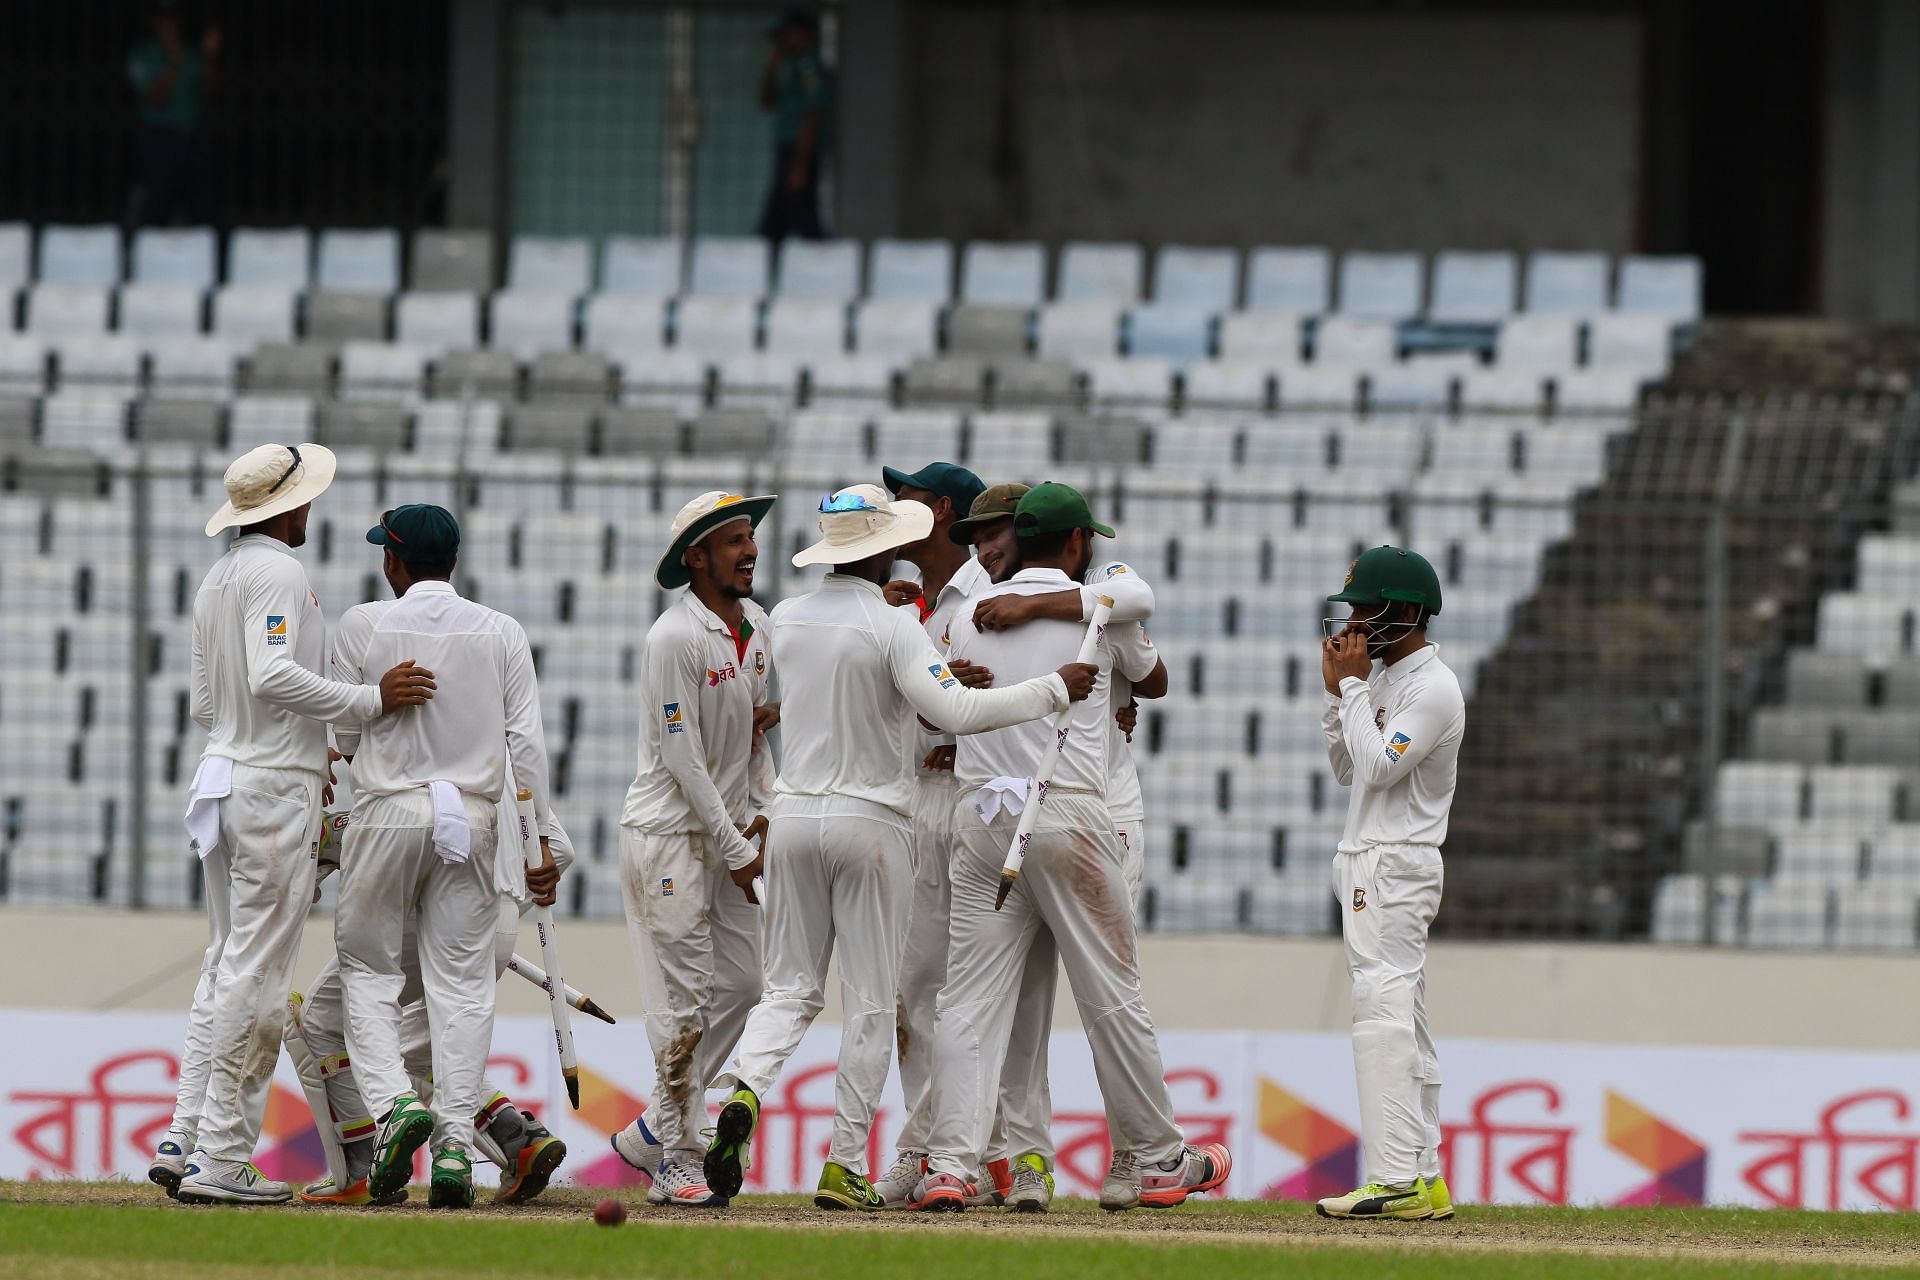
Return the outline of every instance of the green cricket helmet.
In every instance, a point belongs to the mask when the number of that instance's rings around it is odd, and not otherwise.
[[[1430,615],[1441,612],[1442,596],[1440,581],[1433,567],[1424,557],[1408,549],[1384,545],[1368,549],[1353,562],[1340,592],[1327,598],[1330,603],[1344,603],[1354,607],[1377,606],[1392,602],[1420,604]]]

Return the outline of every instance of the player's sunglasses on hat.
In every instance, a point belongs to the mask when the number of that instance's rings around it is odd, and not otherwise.
[[[397,545],[405,545],[406,540],[393,529],[391,521],[397,509],[389,509],[381,515],[379,523],[381,529],[389,541]]]
[[[839,493],[830,493],[824,496],[818,510],[824,514],[864,511],[880,511],[866,496],[851,490],[846,490]]]

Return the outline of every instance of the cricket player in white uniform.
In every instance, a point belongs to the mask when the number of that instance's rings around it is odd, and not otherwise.
[[[1044,1212],[1052,1202],[1055,1149],[1052,1138],[1048,1051],[1057,992],[1058,956],[1050,931],[1037,930],[1021,983],[1000,1091],[1001,1114],[988,1164],[990,1171],[1006,1149],[1012,1151],[1012,1178],[1003,1200],[1018,1212]],[[1155,605],[1150,587],[1130,563],[1093,556],[1090,543],[1087,564],[1070,573],[1083,584],[1047,594],[997,594],[972,606],[975,625],[982,630],[1010,630],[1038,618],[1082,621],[1100,594],[1115,601],[1106,634],[1113,661],[1111,701],[1116,708],[1130,711],[1135,695],[1158,699],[1168,690],[1167,672],[1144,629]],[[1108,804],[1120,848],[1128,905],[1136,910],[1144,878],[1144,800],[1126,729],[1119,710],[1108,722]],[[1109,1113],[1111,1161],[1100,1192],[1102,1203],[1122,1209],[1138,1201],[1138,1161]],[[969,521],[996,564],[994,580],[1001,583],[1023,567],[1009,512],[1005,518]]]
[[[500,851],[497,813],[509,767],[516,787],[530,790],[539,831],[551,827],[548,767],[536,677],[526,633],[514,619],[459,596],[451,584],[461,537],[454,516],[436,505],[412,504],[387,512],[366,540],[384,548],[383,571],[398,600],[384,611],[349,614],[337,635],[335,665],[345,679],[384,666],[393,653],[418,650],[458,692],[411,716],[354,727],[345,716],[335,726],[343,741],[356,748],[353,767],[356,798],[342,854],[335,932],[347,1009],[346,1037],[356,1082],[380,1126],[367,1183],[376,1204],[406,1186],[417,1148],[433,1140],[428,1203],[434,1208],[469,1208],[474,1198],[471,1163],[495,1008],[495,935],[501,894],[537,880],[552,891],[552,849],[544,833],[538,878],[510,851]],[[433,1093],[431,1111],[420,1099],[407,1072],[403,1042],[409,924],[431,1033]]]
[[[1073,662],[1002,690],[963,687],[913,616],[887,604],[883,592],[898,548],[925,540],[935,524],[931,508],[865,483],[840,490],[820,505],[820,540],[793,557],[795,566],[833,565],[817,591],[780,603],[771,619],[782,663],[784,768],[773,807],[766,864],[767,992],[750,1016],[734,1062],[718,1084],[735,1090],[718,1118],[703,1170],[710,1189],[729,1198],[740,1190],[746,1151],[765,1095],[823,1006],[827,966],[838,948],[843,1011],[833,1136],[814,1202],[827,1209],[880,1209],[885,1203],[862,1174],[868,1140],[894,1046],[901,957],[913,894],[913,769],[925,753],[910,714],[961,736],[1050,716],[1093,689],[1096,670]]]
[[[648,632],[642,674],[638,775],[626,798],[621,834],[623,895],[656,1071],[650,1109],[611,1138],[615,1151],[652,1179],[649,1202],[689,1207],[724,1205],[702,1174],[705,1091],[724,1064],[762,991],[762,922],[752,884],[761,869],[766,819],[758,815],[771,800],[773,769],[765,742],[756,743],[755,713],[766,701],[771,664],[765,612],[750,598],[757,555],[754,531],[776,499],[713,492],[700,495],[680,510],[654,577],[663,589],[689,588]]]
[[[1328,599],[1348,606],[1348,618],[1328,620],[1321,664],[1327,696],[1323,722],[1332,770],[1353,792],[1333,868],[1352,986],[1352,1033],[1366,1182],[1351,1193],[1318,1201],[1317,1213],[1334,1218],[1448,1219],[1454,1212],[1439,1160],[1441,1074],[1424,1004],[1424,964],[1429,929],[1440,905],[1443,883],[1441,848],[1446,835],[1465,723],[1464,700],[1456,678],[1427,638],[1427,621],[1442,608],[1440,580],[1426,559],[1405,549],[1382,545],[1355,560],[1341,592]]]
[[[1121,853],[1104,797],[1109,739],[1109,656],[1102,647],[1100,680],[1092,696],[1076,706],[1045,802],[1029,794],[1039,762],[1057,742],[1051,725],[1023,725],[961,739],[955,767],[962,793],[956,804],[949,979],[940,996],[936,1036],[935,1119],[928,1172],[912,1199],[924,1209],[964,1209],[968,1175],[977,1166],[988,1136],[1014,1016],[1013,997],[1038,930],[1051,931],[1079,1005],[1105,1104],[1143,1163],[1136,1201],[1116,1208],[1171,1206],[1225,1183],[1232,1161],[1224,1145],[1189,1146],[1175,1123],[1153,1026],[1140,991],[1134,914],[1121,870]],[[1094,522],[1084,497],[1066,485],[1039,484],[1019,501],[1013,523],[1025,567],[992,594],[1048,595],[1075,588],[1067,570],[1084,568],[1094,535],[1112,536],[1112,530]],[[1078,650],[1086,629],[1078,622],[1046,617],[1013,631],[985,630],[968,617],[954,636],[952,656],[980,662],[1000,680],[1028,678]],[[1021,806],[1042,803],[1022,874],[1003,910],[993,910],[1001,869]]]
[[[310,1083],[300,1056],[295,1057],[322,1142],[337,1149],[338,1164],[345,1169],[344,1183],[337,1186],[332,1174],[306,1187],[298,1198],[307,1203],[358,1206],[374,1203],[369,1184],[376,1126],[355,1078],[346,1044],[347,1009],[337,956],[324,967],[304,995],[296,993],[290,1002],[295,1031],[316,1080]],[[531,1113],[518,1109],[495,1083],[483,1078],[481,1092],[486,1101],[475,1116],[476,1148],[502,1169],[496,1203],[528,1203],[543,1191],[568,1151]],[[517,883],[501,893],[493,943],[495,981],[506,971],[517,944],[522,913],[553,892],[574,861],[570,840],[556,816],[547,829],[552,866],[502,877]],[[401,1054],[416,1096],[432,1105],[432,1034],[424,999],[415,930],[410,919],[400,955],[403,972]],[[398,601],[387,600],[357,605],[341,618],[341,630],[370,630]],[[358,725],[342,731],[337,740],[350,764],[358,745]],[[518,839],[498,841],[496,856],[524,863]],[[517,822],[517,804],[503,792],[501,823]],[[406,1197],[404,1188],[388,1197],[397,1203]],[[323,879],[329,863],[323,850],[321,863]]]
[[[148,1172],[151,1180],[189,1201],[279,1202],[292,1195],[286,1184],[264,1178],[249,1163],[262,1125],[302,929],[310,906],[328,765],[326,721],[346,713],[370,719],[432,697],[432,673],[407,663],[382,677],[377,689],[333,680],[324,671],[324,616],[292,549],[304,544],[310,504],[332,483],[334,456],[316,444],[260,446],[234,462],[224,475],[228,500],[205,527],[209,537],[233,527],[242,531],[209,572],[194,601],[191,714],[210,736],[189,793],[186,829],[202,861],[211,935],[189,1017],[174,1118]]]
[[[897,1137],[897,1161],[872,1184],[887,1205],[900,1206],[924,1174],[931,1114],[931,1073],[935,1003],[946,974],[951,813],[956,792],[952,773],[953,735],[919,726],[921,751],[916,762],[913,808],[913,900],[900,971],[898,1050],[906,1117]],[[989,585],[988,574],[971,552],[971,543],[954,537],[951,530],[965,519],[985,488],[973,472],[949,462],[934,462],[911,474],[891,468],[882,469],[887,489],[898,498],[924,503],[933,513],[933,526],[927,538],[901,548],[897,556],[918,568],[921,580],[891,582],[884,589],[889,604],[914,608],[924,632],[944,658],[951,625],[965,601]],[[970,671],[953,670],[963,684],[974,683]]]

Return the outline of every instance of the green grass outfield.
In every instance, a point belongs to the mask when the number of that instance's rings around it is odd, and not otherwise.
[[[560,1188],[526,1211],[484,1208],[468,1216],[422,1210],[230,1209],[175,1206],[138,1184],[11,1184],[0,1184],[0,1277],[214,1280],[355,1280],[484,1276],[599,1276],[761,1280],[928,1280],[949,1275],[974,1280],[1182,1280],[1354,1275],[1372,1280],[1534,1277],[1806,1277],[1851,1274],[1920,1274],[1920,1219],[1912,1215],[1848,1215],[1738,1210],[1464,1209],[1453,1224],[1338,1224],[1319,1220],[1301,1206],[1246,1202],[1194,1204],[1166,1212],[1104,1216],[1086,1202],[1064,1202],[1042,1219],[981,1210],[963,1215],[828,1215],[795,1198],[749,1197],[721,1214],[646,1208],[635,1193],[624,1196],[632,1215],[620,1229],[598,1229],[589,1218],[594,1193]]]

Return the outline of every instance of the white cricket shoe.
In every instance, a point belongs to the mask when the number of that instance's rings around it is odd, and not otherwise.
[[[1014,1212],[1027,1213],[1044,1213],[1048,1211],[1053,1193],[1053,1180],[1043,1158],[1036,1153],[1025,1153],[1013,1163],[1011,1190],[1006,1199],[1008,1207]]]
[[[1137,1158],[1132,1151],[1115,1151],[1100,1189],[1099,1202],[1101,1208],[1110,1211],[1128,1210],[1138,1206],[1140,1197],[1140,1176]]]
[[[187,1159],[177,1196],[182,1203],[199,1204],[223,1203],[244,1204],[264,1204],[285,1203],[293,1198],[293,1190],[288,1184],[266,1178],[249,1162],[210,1159],[203,1151],[195,1150]]]
[[[662,1159],[647,1196],[648,1204],[704,1208],[721,1208],[729,1205],[727,1198],[715,1194],[708,1185],[701,1159],[683,1152],[669,1154]]]
[[[188,1156],[195,1146],[195,1134],[190,1130],[178,1125],[171,1126],[158,1144],[148,1171],[149,1180],[164,1189],[170,1197],[176,1196],[182,1179]]]
[[[611,1145],[624,1162],[641,1173],[648,1186],[652,1186],[664,1154],[663,1146],[646,1127],[642,1115],[611,1137]]]
[[[887,1208],[898,1208],[906,1205],[910,1195],[924,1177],[927,1163],[927,1153],[919,1151],[901,1151],[890,1169],[879,1179],[871,1184]]]

